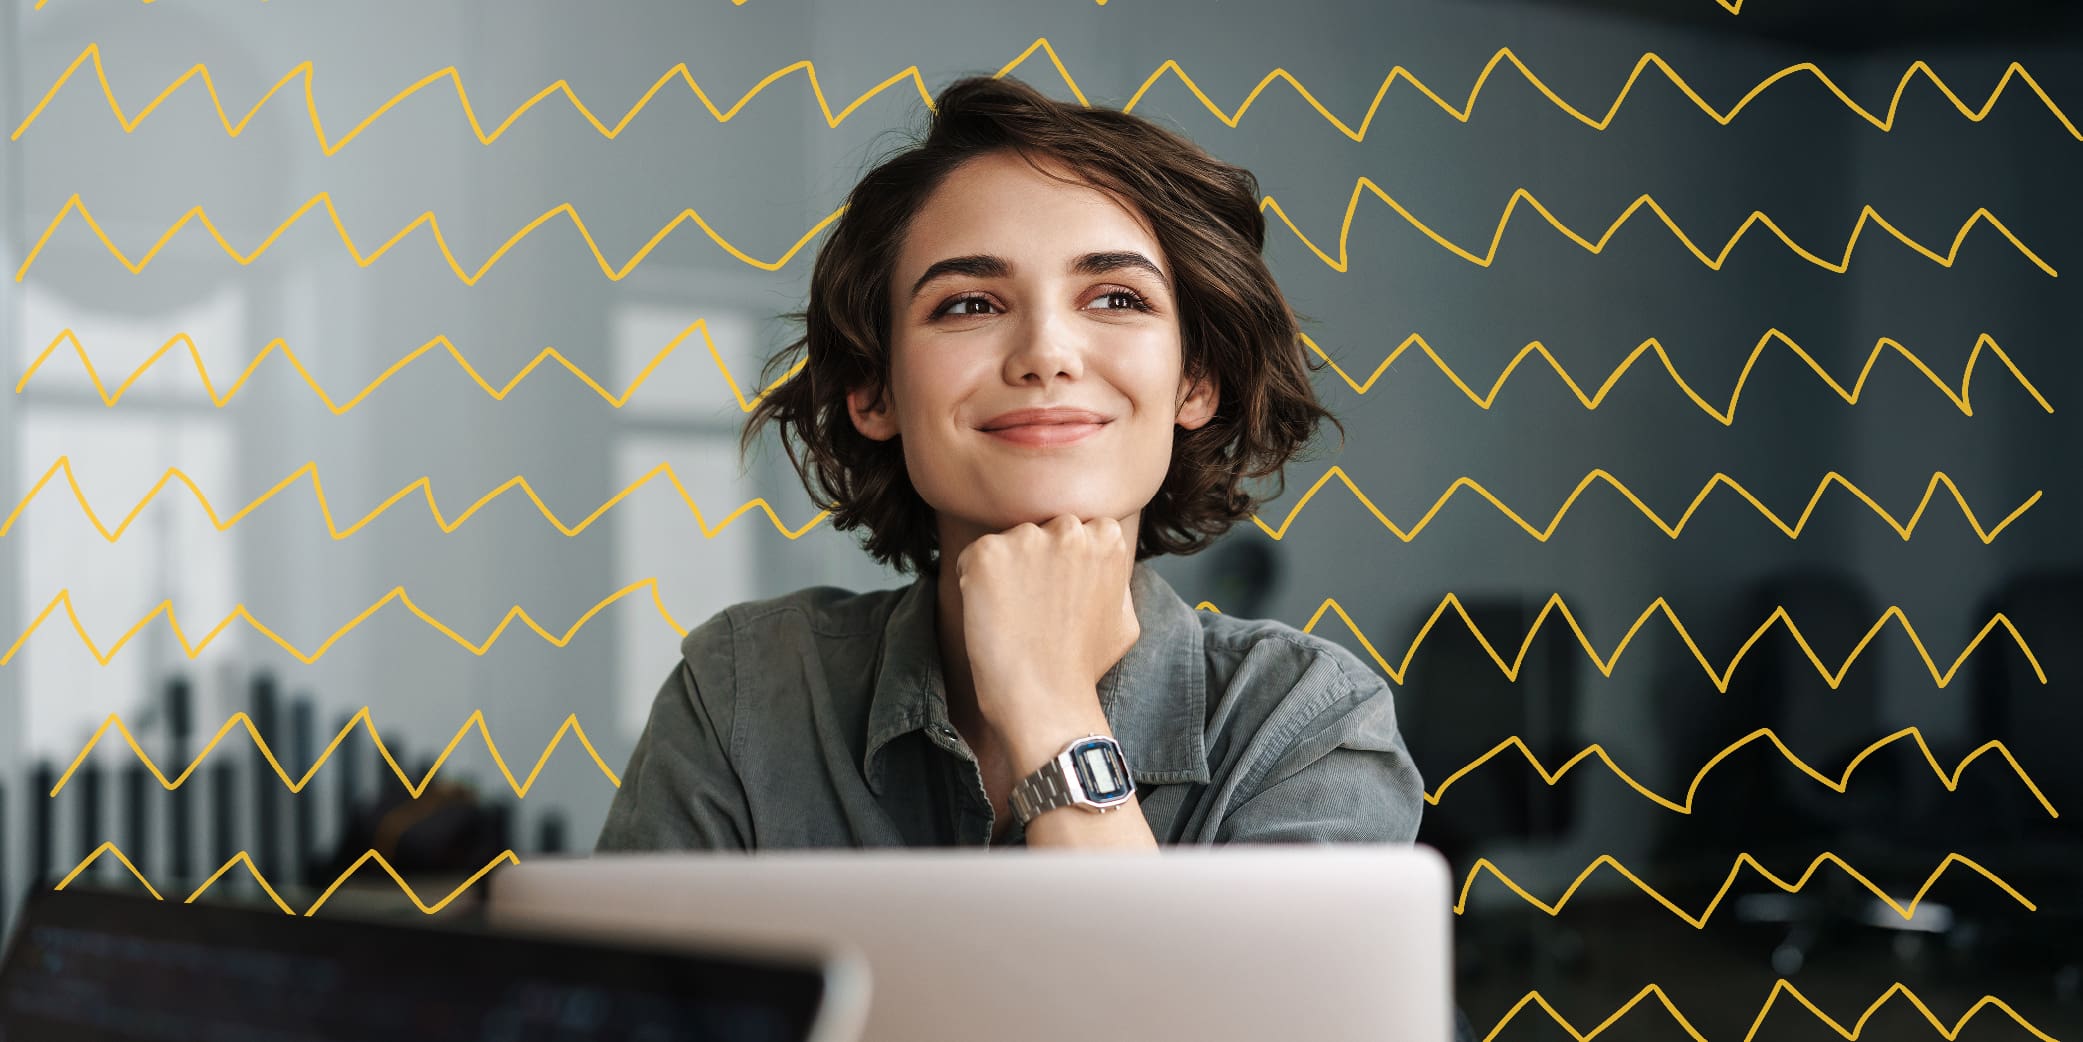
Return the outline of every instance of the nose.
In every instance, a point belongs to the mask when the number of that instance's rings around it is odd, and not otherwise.
[[[1084,346],[1070,319],[1052,314],[1035,315],[1030,310],[1030,318],[1016,333],[1017,341],[1006,357],[1004,376],[1010,384],[1038,383],[1045,388],[1059,377],[1077,378],[1082,375]]]

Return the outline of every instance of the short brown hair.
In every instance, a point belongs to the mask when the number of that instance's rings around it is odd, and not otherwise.
[[[911,484],[899,442],[868,439],[852,425],[846,396],[854,387],[883,388],[890,370],[890,278],[910,221],[950,172],[978,156],[1009,151],[1054,159],[1091,185],[1129,200],[1149,221],[1174,274],[1184,373],[1194,380],[1213,374],[1219,386],[1216,414],[1199,429],[1179,432],[1165,482],[1140,515],[1135,558],[1198,552],[1285,488],[1283,477],[1270,495],[1255,496],[1239,488],[1243,481],[1276,474],[1305,447],[1324,418],[1345,429],[1315,398],[1298,320],[1261,257],[1266,230],[1256,179],[1248,170],[1219,161],[1186,137],[1124,111],[1058,102],[1014,78],[977,76],[958,80],[941,92],[925,139],[876,166],[859,181],[815,260],[806,310],[781,316],[804,324],[804,334],[767,360],[760,383],[770,387],[749,414],[740,442],[741,457],[769,420],[779,424],[782,443],[808,491],[838,530],[866,527],[865,549],[879,561],[916,574],[938,569],[938,534],[932,511]],[[800,348],[808,350],[800,372],[774,385]]]

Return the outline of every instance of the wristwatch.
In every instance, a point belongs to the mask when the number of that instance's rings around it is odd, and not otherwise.
[[[1073,740],[1056,756],[1014,786],[1009,802],[1023,827],[1043,812],[1073,804],[1087,811],[1103,813],[1117,808],[1129,798],[1135,787],[1119,743],[1110,736],[1095,734]]]

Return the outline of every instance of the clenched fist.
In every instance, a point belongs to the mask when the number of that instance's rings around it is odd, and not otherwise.
[[[1025,523],[1003,532],[981,536],[962,551],[955,563],[961,595],[964,639],[981,713],[995,728],[1014,729],[1055,716],[1096,707],[1035,704],[1035,699],[1059,693],[1087,691],[1135,644],[1140,632],[1129,587],[1135,561],[1133,541],[1116,518],[1103,517],[1087,522],[1067,513],[1040,525]]]

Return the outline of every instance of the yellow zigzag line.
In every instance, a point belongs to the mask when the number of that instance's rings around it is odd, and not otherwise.
[[[112,407],[178,343],[185,343],[191,360],[214,407],[222,408],[237,395],[268,356],[278,351],[335,416],[357,407],[367,396],[401,370],[440,345],[476,384],[495,400],[503,401],[511,391],[546,361],[554,361],[614,407],[620,409],[689,335],[699,330],[714,362],[735,396],[742,412],[750,412],[759,400],[794,376],[808,361],[800,359],[788,372],[748,399],[709,334],[704,318],[689,324],[649,360],[618,397],[554,348],[546,347],[501,387],[493,387],[446,336],[436,336],[397,362],[344,404],[331,397],[281,337],[270,341],[225,392],[220,394],[192,337],[185,333],[173,335],[111,393],[73,329],[62,330],[24,372],[14,389],[19,395],[62,343],[68,340],[105,406]]]
[[[536,761],[524,782],[514,777],[484,721],[482,710],[474,711],[417,783],[413,782],[385,744],[370,717],[370,709],[364,706],[345,724],[301,778],[292,780],[246,713],[234,713],[177,778],[169,780],[129,730],[119,714],[111,713],[59,778],[48,795],[55,798],[112,725],[133,752],[165,789],[172,790],[184,784],[235,726],[243,725],[261,754],[291,792],[301,792],[359,723],[366,728],[378,751],[412,797],[419,799],[451,754],[475,726],[502,775],[519,798],[525,798],[539,774],[567,732],[573,734],[609,781],[619,787],[619,778],[592,743],[574,713],[568,716]]]
[[[1998,998],[1984,995],[1949,1027],[1905,984],[1896,982],[1871,1003],[1849,1029],[1827,1014],[1788,980],[1777,980],[1745,1037],[1746,1042],[1754,1040],[1781,993],[1785,993],[1847,1040],[1859,1039],[1868,1020],[1893,996],[1900,992],[1942,1036],[1956,1040],[1969,1021],[1985,1007],[1996,1007],[2042,1042],[2058,1042]],[[1658,985],[1651,983],[1587,1033],[1580,1030],[1538,991],[1527,992],[1483,1038],[1491,1042],[1528,1006],[1537,1006],[1579,1042],[1589,1042],[1652,995],[1695,1042],[1708,1042]],[[373,859],[425,914],[434,914],[502,863],[521,863],[514,851],[506,850],[437,903],[428,906],[379,853],[371,849],[337,879],[302,915],[311,917],[351,874]],[[235,865],[242,864],[285,914],[296,914],[259,872],[247,852],[238,853],[186,900],[191,903]],[[62,889],[104,851],[112,852],[155,898],[164,900],[114,843],[104,843],[55,887]]]
[[[1522,899],[1555,917],[1590,875],[1603,865],[1610,865],[1658,903],[1697,929],[1703,929],[1714,911],[1735,884],[1742,867],[1747,864],[1788,894],[1801,890],[1824,862],[1834,863],[1906,920],[1912,919],[1916,908],[1947,867],[1957,862],[1975,870],[2028,909],[2037,911],[2036,906],[2011,886],[1972,859],[1951,852],[1929,876],[1906,906],[1889,897],[1882,889],[1835,854],[1826,852],[1816,857],[1797,881],[1789,882],[1764,867],[1748,851],[1739,854],[1722,886],[1697,917],[1689,914],[1635,874],[1612,855],[1601,855],[1586,867],[1553,905],[1542,901],[1524,889],[1487,858],[1480,858],[1469,872],[1454,907],[1456,915],[1465,914],[1467,899],[1479,873],[1488,871]]]
[[[495,762],[518,797],[524,798],[566,732],[572,732],[611,783],[619,787],[619,777],[600,755],[574,714],[569,716],[537,760],[526,781],[517,781],[486,727],[481,709],[465,722],[420,781],[415,784],[391,754],[371,720],[369,707],[363,707],[346,723],[301,779],[291,779],[245,713],[234,714],[177,778],[169,780],[128,729],[119,714],[110,714],[48,793],[55,798],[112,725],[164,788],[175,789],[185,782],[235,726],[243,725],[263,756],[291,791],[300,793],[358,723],[365,726],[381,755],[414,799],[422,795],[443,764],[475,724]],[[1427,802],[1436,806],[1452,784],[1509,748],[1517,748],[1552,787],[1581,761],[1596,755],[1621,780],[1652,801],[1671,810],[1689,814],[1700,783],[1720,761],[1756,739],[1768,738],[1784,757],[1809,776],[1842,794],[1847,790],[1852,772],[1870,755],[1904,736],[1913,738],[1934,772],[1950,791],[1957,791],[1960,775],[1978,756],[1993,750],[2003,757],[2050,816],[2059,817],[2054,807],[2001,740],[1991,740],[1962,759],[1948,777],[1917,727],[1909,727],[1873,743],[1854,757],[1838,781],[1822,775],[1785,745],[1771,728],[1761,728],[1717,753],[1696,775],[1682,805],[1658,795],[1620,768],[1599,744],[1591,745],[1551,773],[1518,736],[1513,736],[1447,777],[1436,789],[1424,795]]]
[[[1427,237],[1464,260],[1487,268],[1493,264],[1508,226],[1522,199],[1556,230],[1590,253],[1601,254],[1614,235],[1640,208],[1648,207],[1696,259],[1717,272],[1752,225],[1760,222],[1798,257],[1838,274],[1848,270],[1850,258],[1870,219],[1914,251],[1944,266],[1952,268],[1965,238],[1978,221],[1986,221],[2050,278],[2058,274],[1985,208],[1978,208],[1960,227],[1944,255],[1907,236],[1869,205],[1863,207],[1840,260],[1832,261],[1798,244],[1762,211],[1753,211],[1713,257],[1704,252],[1648,193],[1640,196],[1592,242],[1561,221],[1526,188],[1515,189],[1499,219],[1485,254],[1476,254],[1436,232],[1366,176],[1359,178],[1346,206],[1335,257],[1325,252],[1294,224],[1272,194],[1261,199],[1260,210],[1271,210],[1319,260],[1340,273],[1349,271],[1348,238],[1364,192],[1371,192]],[[573,205],[566,202],[543,213],[504,241],[474,272],[466,271],[449,246],[435,214],[427,211],[366,255],[347,230],[328,192],[319,192],[283,221],[250,253],[242,254],[224,238],[202,206],[191,207],[135,262],[110,239],[76,193],[67,200],[20,265],[14,280],[21,282],[50,238],[75,209],[108,251],[132,273],[141,273],[168,241],[191,220],[199,220],[222,250],[243,266],[251,264],[308,211],[321,205],[358,266],[367,267],[422,224],[427,225],[444,260],[459,279],[471,286],[532,231],[560,214],[567,217],[586,243],[601,272],[612,281],[620,281],[683,222],[692,220],[728,253],[754,268],[776,272],[846,209],[842,205],[799,238],[777,261],[754,259],[717,233],[695,209],[684,209],[657,232],[619,268],[610,263]]]
[[[1295,225],[1272,195],[1265,196],[1259,209],[1270,210],[1326,265],[1342,273],[1349,269],[1348,238],[1364,191],[1370,191],[1431,240],[1467,261],[1487,268],[1494,262],[1509,222],[1522,199],[1556,230],[1590,253],[1601,254],[1614,235],[1640,209],[1646,205],[1694,257],[1713,270],[1718,271],[1752,224],[1761,223],[1795,254],[1815,265],[1841,274],[1848,270],[1850,258],[1870,219],[1905,245],[1942,266],[1952,267],[1964,240],[1977,221],[1985,220],[2051,278],[2056,272],[1985,208],[1979,208],[1962,224],[1944,256],[1908,237],[1869,205],[1863,206],[1840,260],[1834,262],[1799,245],[1764,212],[1753,210],[1713,257],[1704,252],[1648,193],[1639,196],[1609,225],[1596,242],[1588,240],[1560,220],[1526,188],[1515,189],[1497,223],[1486,253],[1480,256],[1451,241],[1429,227],[1373,181],[1365,176],[1359,178],[1348,202],[1339,235],[1337,258],[1328,255]]]
[[[1822,774],[1791,750],[1770,727],[1757,729],[1714,755],[1694,776],[1681,805],[1648,788],[1619,766],[1597,742],[1580,751],[1552,772],[1542,764],[1531,748],[1518,736],[1509,737],[1450,775],[1433,791],[1425,794],[1426,801],[1435,806],[1456,781],[1509,750],[1516,748],[1549,786],[1557,785],[1562,777],[1584,760],[1595,756],[1621,781],[1652,802],[1678,813],[1691,814],[1697,791],[1711,769],[1743,747],[1761,738],[1768,739],[1781,755],[1809,777],[1841,794],[1847,791],[1852,773],[1868,756],[1905,737],[1912,738],[1937,777],[1949,791],[1957,791],[1961,774],[1978,757],[1993,750],[2003,758],[2051,818],[2059,813],[2002,741],[1991,739],[1961,759],[1948,776],[1918,727],[1910,726],[1874,742],[1853,757],[1838,780]]]
[[[219,532],[228,530],[291,485],[307,476],[332,540],[346,539],[415,492],[422,493],[438,528],[452,534],[476,512],[517,487],[564,537],[576,537],[620,503],[660,476],[672,486],[707,538],[713,538],[750,509],[761,508],[779,533],[793,541],[830,515],[824,510],[795,530],[786,526],[763,497],[748,501],[713,526],[709,524],[670,462],[658,463],[576,524],[565,523],[524,478],[517,475],[480,497],[453,519],[446,518],[427,475],[409,483],[343,530],[337,523],[314,461],[303,465],[228,518],[222,517],[191,477],[178,468],[169,468],[112,531],[85,498],[69,457],[60,457],[34,484],[0,526],[2,538],[52,479],[62,473],[79,507],[106,542],[115,543],[167,485],[178,479],[191,493]],[[1790,526],[1735,480],[1720,472],[1713,476],[1675,524],[1664,520],[1623,483],[1602,468],[1589,472],[1545,526],[1538,529],[1473,478],[1458,478],[1415,525],[1407,531],[1387,518],[1338,466],[1334,466],[1297,501],[1276,529],[1254,514],[1254,522],[1273,539],[1282,541],[1289,527],[1315,494],[1335,476],[1389,530],[1406,543],[1416,537],[1463,487],[1472,490],[1538,540],[1547,542],[1578,498],[1595,483],[1604,482],[1616,490],[1670,537],[1676,539],[1717,485],[1727,484],[1790,538],[1797,538],[1830,485],[1839,483],[1880,516],[1907,542],[1942,483],[1949,490],[1978,536],[1986,545],[2044,494],[2038,491],[1993,528],[1985,528],[1955,484],[1942,472],[1934,473],[1922,500],[1907,522],[1901,522],[1834,470],[1821,481],[1796,523]]]
[[[308,917],[316,913],[342,884],[365,864],[374,860],[422,912],[431,915],[450,903],[502,863],[520,864],[517,854],[509,849],[493,859],[440,900],[431,905],[427,904],[378,851],[371,849],[332,882],[318,898],[300,914]],[[243,864],[249,874],[285,914],[297,914],[280,895],[259,870],[248,853],[242,850],[228,860],[183,902],[192,903],[236,865]],[[106,851],[115,856],[156,900],[165,900],[114,842],[103,842],[55,886],[54,890],[62,890]]]
[[[1857,1040],[1863,1033],[1867,1022],[1891,997],[1901,993],[1942,1037],[1955,1041],[1971,1019],[1985,1007],[1994,1007],[2042,1042],[2060,1042],[2024,1018],[2013,1007],[1993,996],[1983,995],[1948,1028],[1906,983],[1895,982],[1868,1006],[1849,1029],[1827,1014],[1791,982],[1783,978],[1776,981],[1743,1040],[1753,1042],[1782,992],[1847,1040]],[[1694,1042],[1708,1042],[1659,985],[1649,984],[1635,994],[1630,1000],[1588,1032],[1581,1031],[1537,990],[1526,993],[1484,1037],[1483,1042],[1493,1042],[1516,1017],[1529,1006],[1536,1006],[1578,1042],[1586,1042],[1598,1036],[1649,997],[1653,997]]]
[[[568,216],[605,274],[615,282],[623,278],[669,234],[684,221],[693,220],[719,245],[746,264],[769,271],[779,270],[797,252],[844,211],[842,206],[803,235],[778,261],[769,263],[752,258],[721,237],[695,210],[685,209],[654,235],[621,269],[612,266],[571,204],[563,204],[543,213],[509,238],[474,273],[466,272],[451,250],[435,216],[427,211],[366,256],[349,234],[327,192],[319,192],[273,230],[253,252],[242,255],[224,238],[202,206],[193,207],[173,224],[138,262],[132,262],[109,238],[76,193],[65,203],[16,273],[16,282],[22,281],[43,246],[74,209],[113,255],[133,273],[141,273],[171,237],[191,220],[198,220],[225,252],[243,266],[252,263],[311,208],[322,204],[343,242],[359,266],[367,267],[422,224],[428,225],[443,258],[464,283],[472,286],[509,250],[538,226],[561,214]]]
[[[1735,668],[1775,621],[1782,621],[1810,661],[1833,689],[1890,618],[1898,620],[1939,688],[1947,685],[1968,656],[1999,626],[2011,636],[2043,685],[2048,678],[2015,626],[2001,613],[1995,614],[1942,673],[1900,606],[1889,606],[1834,673],[1822,662],[1781,605],[1747,639],[1724,671],[1717,673],[1673,609],[1660,596],[1638,616],[1609,657],[1601,657],[1559,593],[1552,595],[1536,617],[1514,660],[1507,663],[1473,620],[1457,595],[1450,593],[1443,598],[1406,651],[1400,667],[1387,662],[1335,598],[1326,598],[1301,630],[1311,633],[1326,611],[1334,611],[1389,679],[1400,684],[1421,643],[1451,606],[1506,677],[1515,682],[1536,637],[1550,613],[1558,610],[1602,675],[1609,677],[1625,648],[1651,616],[1661,611],[1719,691],[1726,692]],[[1220,610],[1205,600],[1196,609]]]
[[[1785,620],[1788,629],[1832,689],[1890,618],[1898,619],[1939,687],[1944,687],[1968,656],[1999,624],[2010,634],[2044,685],[2047,677],[2021,635],[2001,612],[1995,615],[1942,674],[1899,606],[1889,606],[1834,674],[1822,663],[1781,606],[1744,642],[1727,669],[1718,675],[1673,611],[1660,596],[1638,617],[1609,658],[1601,658],[1558,594],[1553,595],[1536,618],[1514,663],[1506,663],[1471,619],[1455,594],[1448,594],[1413,641],[1401,668],[1388,664],[1333,597],[1326,599],[1302,630],[1310,633],[1327,610],[1335,611],[1387,675],[1398,684],[1424,638],[1451,604],[1506,676],[1514,681],[1548,613],[1558,608],[1597,667],[1608,677],[1628,643],[1659,608],[1720,691],[1725,692],[1734,669],[1775,620]],[[190,642],[168,600],[163,602],[131,627],[106,653],[100,650],[80,622],[68,588],[59,592],[0,658],[0,667],[5,665],[61,605],[74,630],[100,664],[104,665],[153,618],[164,613],[184,653],[192,660],[237,618],[305,663],[313,663],[347,633],[393,600],[475,655],[483,656],[515,618],[553,645],[563,648],[595,614],[638,590],[647,590],[660,617],[682,637],[689,631],[669,614],[658,591],[658,580],[654,577],[634,581],[590,608],[560,636],[547,631],[519,606],[512,607],[483,642],[474,644],[415,604],[402,586],[397,586],[328,637],[314,653],[301,651],[254,618],[243,604],[237,605],[200,642]],[[1196,608],[1220,611],[1213,604],[1203,601]]]
[[[1339,480],[1384,527],[1406,542],[1419,534],[1463,487],[1484,498],[1530,535],[1545,543],[1553,534],[1566,513],[1593,483],[1604,482],[1620,493],[1663,532],[1674,540],[1717,486],[1725,484],[1753,506],[1789,538],[1797,538],[1831,483],[1841,485],[1886,521],[1906,542],[1942,484],[1949,490],[1980,539],[1986,544],[2041,497],[2038,491],[1993,528],[1985,529],[1951,478],[1942,472],[1935,472],[1920,503],[1907,522],[1901,522],[1845,477],[1831,470],[1818,485],[1796,523],[1790,526],[1732,477],[1718,471],[1697,494],[1675,524],[1666,521],[1617,478],[1601,468],[1592,470],[1581,480],[1544,528],[1537,528],[1472,478],[1460,477],[1408,531],[1389,520],[1339,466],[1333,465],[1294,505],[1276,529],[1254,513],[1253,522],[1272,539],[1280,540],[1304,507],[1333,477]]]
[[[0,666],[5,666],[52,613],[62,606],[75,632],[100,664],[105,665],[153,618],[164,614],[185,655],[192,661],[233,621],[241,619],[263,636],[306,664],[315,663],[340,639],[394,599],[409,611],[478,657],[487,653],[516,617],[545,641],[563,648],[592,617],[620,599],[639,590],[647,590],[660,617],[684,638],[687,628],[677,623],[666,609],[657,589],[658,580],[654,577],[632,582],[588,610],[560,636],[547,630],[519,606],[512,607],[482,643],[473,643],[415,604],[402,586],[397,586],[328,637],[314,652],[303,652],[253,617],[243,604],[237,605],[199,641],[190,642],[168,600],[163,602],[136,623],[104,653],[88,635],[77,614],[68,588],[59,592],[0,659]]]
[[[445,518],[432,489],[432,478],[423,476],[402,488],[350,526],[342,530],[335,521],[314,461],[305,464],[229,518],[222,518],[191,478],[178,468],[170,468],[114,529],[107,528],[85,498],[68,457],[60,457],[40,478],[4,522],[0,522],[0,537],[4,537],[33,499],[51,479],[62,472],[82,510],[105,540],[115,543],[166,485],[177,479],[188,488],[219,531],[226,531],[287,487],[308,475],[331,538],[337,541],[348,538],[415,491],[422,492],[436,523],[444,533],[453,533],[477,511],[515,487],[521,489],[548,521],[567,537],[576,537],[622,500],[662,474],[694,516],[705,537],[715,537],[739,517],[756,508],[764,511],[777,531],[793,541],[829,515],[821,511],[807,523],[791,531],[762,496],[748,501],[711,527],[669,462],[659,463],[574,526],[565,524],[544,502],[524,477],[516,476],[480,498],[451,521]]]
[[[49,795],[56,798],[111,725],[166,790],[182,786],[234,727],[243,725],[265,759],[292,792],[301,792],[358,723],[366,727],[377,750],[412,797],[419,798],[474,724],[502,774],[519,798],[525,798],[539,773],[567,732],[573,733],[610,783],[619,787],[619,776],[602,758],[574,714],[568,716],[536,761],[525,782],[516,779],[489,733],[481,710],[473,713],[416,784],[386,747],[365,706],[350,719],[300,779],[292,779],[244,712],[232,716],[179,776],[170,781],[129,730],[119,714],[111,714],[55,783]],[[2006,761],[2050,817],[2059,817],[2056,809],[2001,740],[1991,740],[1970,753],[1947,775],[1917,727],[1910,727],[1875,742],[1854,756],[1839,780],[1822,775],[1785,745],[1771,728],[1761,728],[1723,749],[1698,771],[1681,805],[1647,788],[1616,764],[1600,744],[1589,746],[1554,771],[1549,771],[1520,737],[1513,736],[1456,771],[1425,795],[1426,802],[1436,806],[1453,783],[1509,749],[1516,748],[1551,787],[1579,763],[1595,755],[1623,782],[1653,802],[1676,812],[1690,814],[1699,786],[1717,763],[1756,739],[1768,738],[1784,757],[1807,775],[1841,794],[1847,791],[1852,773],[1869,755],[1906,736],[1913,739],[1947,790],[1955,792],[1966,766],[1992,749]]]
[[[1858,404],[1867,381],[1885,348],[1891,348],[1913,365],[1966,416],[1974,415],[1967,391],[1985,345],[2044,410],[2052,414],[2053,407],[1995,341],[1986,333],[1979,336],[1966,364],[1957,393],[1922,360],[1892,338],[1879,338],[1852,388],[1848,389],[1826,372],[1819,361],[1776,327],[1760,338],[1741,371],[1725,409],[1719,409],[1700,395],[1680,374],[1663,345],[1653,337],[1644,341],[1608,376],[1595,393],[1588,395],[1554,355],[1539,341],[1530,342],[1509,362],[1485,396],[1475,391],[1420,334],[1412,333],[1362,382],[1356,381],[1306,333],[1301,334],[1304,343],[1324,359],[1355,393],[1365,395],[1387,369],[1415,344],[1473,403],[1488,411],[1512,374],[1528,357],[1539,355],[1588,410],[1597,410],[1624,374],[1643,356],[1654,353],[1674,382],[1695,405],[1725,426],[1732,425],[1737,402],[1768,342],[1776,339],[1783,343],[1848,404]]]
[[[1489,411],[1513,372],[1529,357],[1540,356],[1588,410],[1597,410],[1622,376],[1642,357],[1654,353],[1678,388],[1699,408],[1727,427],[1732,425],[1737,402],[1767,344],[1776,339],[1788,348],[1848,404],[1857,405],[1884,348],[1890,348],[1913,365],[1966,416],[1974,415],[1968,388],[1986,346],[2046,413],[2054,408],[1990,335],[1980,334],[1970,354],[1957,391],[1899,341],[1880,337],[1853,386],[1849,390],[1830,375],[1814,357],[1776,327],[1761,337],[1740,373],[1725,409],[1718,409],[1683,379],[1663,345],[1653,337],[1643,342],[1589,395],[1548,348],[1538,340],[1528,343],[1503,370],[1486,395],[1477,393],[1420,334],[1412,333],[1362,382],[1357,381],[1305,332],[1302,341],[1325,360],[1355,393],[1365,395],[1392,364],[1415,345],[1475,405]],[[345,414],[402,369],[439,346],[493,399],[502,401],[544,361],[554,361],[616,409],[622,408],[681,342],[698,329],[719,372],[736,397],[741,412],[751,412],[757,402],[799,372],[808,360],[799,360],[788,372],[748,399],[707,330],[705,319],[696,319],[653,356],[619,396],[611,392],[554,348],[546,347],[503,386],[493,387],[446,336],[436,336],[398,361],[344,404],[333,399],[281,337],[270,341],[225,392],[220,393],[194,340],[186,332],[173,335],[111,393],[74,330],[63,329],[27,368],[14,389],[18,395],[67,340],[105,406],[112,407],[179,343],[185,343],[190,360],[214,406],[222,408],[239,393],[263,361],[278,351],[334,415]]]
[[[1864,108],[1814,62],[1786,66],[1760,82],[1726,111],[1718,110],[1663,58],[1653,52],[1643,53],[1603,116],[1593,116],[1566,101],[1507,46],[1495,52],[1473,82],[1464,104],[1458,108],[1399,63],[1387,74],[1356,127],[1338,118],[1286,69],[1277,68],[1263,76],[1233,113],[1219,107],[1176,61],[1167,60],[1148,75],[1121,110],[1130,112],[1169,71],[1215,117],[1234,130],[1261,93],[1276,80],[1284,81],[1310,108],[1352,141],[1360,143],[1389,90],[1402,78],[1457,122],[1467,123],[1489,78],[1508,62],[1531,87],[1566,114],[1594,130],[1607,130],[1638,81],[1652,67],[1709,117],[1724,127],[1776,82],[1806,72],[1851,111],[1882,132],[1891,132],[1912,78],[1922,74],[1970,121],[1983,122],[2014,78],[2032,92],[2071,136],[2083,141],[2080,129],[2019,62],[2010,63],[1982,106],[1973,109],[1925,61],[1913,61],[1900,78],[1884,116]],[[719,110],[683,62],[666,71],[612,127],[603,122],[561,78],[532,96],[488,134],[454,65],[428,75],[396,94],[336,141],[329,138],[316,106],[314,62],[304,61],[279,78],[236,124],[232,122],[205,62],[192,66],[132,116],[126,114],[109,81],[98,44],[89,44],[59,77],[10,136],[17,140],[83,64],[91,63],[107,103],[126,133],[134,131],[164,100],[190,80],[199,77],[228,136],[237,137],[276,93],[301,76],[308,117],[323,154],[333,155],[385,113],[419,91],[446,79],[452,84],[469,126],[481,144],[490,145],[535,105],[560,92],[597,133],[614,140],[670,81],[680,79],[718,122],[728,122],[767,86],[802,70],[829,129],[874,97],[908,78],[928,110],[935,104],[918,66],[912,65],[880,82],[835,114],[819,82],[814,60],[799,61],[771,72],[727,110]],[[1003,78],[1041,50],[1081,105],[1091,104],[1046,37],[1039,37],[993,75]]]

